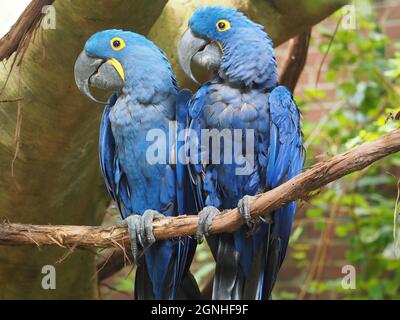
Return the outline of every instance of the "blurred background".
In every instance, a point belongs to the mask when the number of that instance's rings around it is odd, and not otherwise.
[[[82,14],[63,20],[64,8],[76,9],[73,3],[56,1],[58,34],[39,33],[22,60],[22,64],[12,70],[12,58],[5,63],[0,79],[8,82],[1,92],[0,98],[25,96],[21,103],[0,104],[0,131],[3,135],[0,150],[8,155],[0,161],[1,170],[8,173],[0,184],[0,207],[5,213],[0,215],[13,222],[65,224],[114,225],[118,215],[113,205],[109,205],[99,174],[96,154],[100,108],[81,98],[71,79],[73,62],[90,31],[114,25],[141,31],[167,52],[182,86],[194,87],[180,72],[176,64],[175,43],[168,35],[178,33],[185,28],[187,17],[193,8],[203,4],[199,1],[181,1],[155,1],[153,6],[137,3],[136,12],[157,12],[149,23],[140,20],[138,27],[126,17],[123,23],[107,12],[95,20],[98,9],[81,7]],[[288,58],[290,38],[312,28],[306,63],[294,93],[303,115],[303,128],[307,159],[307,167],[399,127],[400,106],[400,3],[396,0],[375,1],[357,0],[338,10],[347,1],[320,1],[307,14],[312,15],[322,7],[330,9],[309,22],[305,19],[280,28],[279,22],[290,18],[290,1],[285,1],[288,12],[271,12],[263,4],[271,1],[213,1],[237,6],[264,25],[275,41],[278,65],[281,71]],[[400,247],[397,243],[398,207],[400,187],[400,155],[392,155],[365,169],[332,183],[300,202],[292,234],[289,252],[281,270],[273,295],[275,299],[400,299]],[[0,298],[70,298],[131,299],[133,290],[134,268],[110,255],[109,249],[95,254],[86,252],[67,254],[61,249],[20,249],[0,248]],[[215,265],[204,241],[198,248],[192,270],[201,287],[208,289]],[[55,264],[62,278],[57,293],[44,293],[34,286],[40,279],[39,267],[46,263]],[[18,5],[0,0],[0,37],[9,29],[29,1],[18,0]],[[356,273],[355,288],[344,288],[342,282],[347,270],[345,266],[353,266]],[[126,9],[122,0],[109,5],[116,13]],[[87,21],[100,21],[94,28],[82,32]],[[9,276],[14,268],[21,269],[20,280]],[[46,72],[45,65],[51,66],[51,75],[42,78],[39,73]],[[46,101],[41,95],[53,96],[52,102]],[[42,151],[40,155],[31,150],[37,147]],[[68,80],[59,80],[65,71]],[[43,105],[35,114],[31,109]],[[66,33],[71,23],[76,27]],[[47,81],[44,89],[38,85]],[[41,208],[33,208],[40,201]],[[38,215],[38,209],[47,212]],[[300,1],[302,7],[308,1]],[[46,145],[40,146],[44,138]]]

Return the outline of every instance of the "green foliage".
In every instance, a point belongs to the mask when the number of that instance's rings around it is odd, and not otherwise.
[[[205,287],[210,276],[212,275],[215,268],[215,263],[210,250],[205,240],[200,244],[199,244],[197,248],[195,257],[191,267],[191,270],[201,290]]]
[[[328,70],[321,75],[321,79],[335,84],[335,96],[332,100],[337,101],[337,106],[323,113],[321,125],[316,125],[315,121],[304,121],[304,133],[306,141],[308,165],[319,160],[317,156],[341,153],[363,142],[373,140],[385,133],[399,127],[400,120],[388,119],[389,114],[398,114],[400,106],[400,53],[396,52],[400,47],[389,40],[380,29],[375,16],[363,13],[357,17],[358,30],[345,30],[340,27],[335,35],[325,29],[320,29],[323,39],[318,48],[324,53],[329,49],[327,64]],[[344,290],[341,285],[341,274],[336,281],[312,281],[307,289],[307,293],[335,292],[346,298],[359,299],[400,299],[400,260],[394,251],[393,224],[399,174],[398,167],[400,163],[400,155],[394,155],[375,164],[368,169],[348,176],[330,185],[311,199],[304,212],[306,217],[315,221],[316,228],[323,229],[327,227],[326,221],[335,209],[338,216],[334,230],[336,237],[346,239],[348,246],[346,257],[347,263],[355,266],[357,270],[356,290]],[[304,113],[321,103],[328,97],[328,93],[320,89],[308,89],[300,103]],[[292,247],[294,260],[300,260],[299,265],[305,265],[307,249]],[[301,243],[302,238],[295,229],[294,233]],[[329,48],[332,35],[334,40]],[[285,297],[280,292],[279,297]]]

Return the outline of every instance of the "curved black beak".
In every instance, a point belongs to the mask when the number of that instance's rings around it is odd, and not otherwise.
[[[184,33],[179,43],[178,48],[178,57],[180,65],[186,75],[196,83],[198,83],[193,74],[191,68],[191,63],[193,58],[200,50],[204,49],[208,42],[205,40],[194,35],[192,31],[189,27]]]
[[[107,60],[89,56],[84,49],[80,54],[75,63],[74,71],[75,81],[80,91],[92,100],[98,103],[107,104],[107,102],[100,101],[93,96],[90,91],[89,86],[94,86],[101,89],[116,91],[121,90],[124,85],[125,76],[121,65],[117,60],[113,59]]]

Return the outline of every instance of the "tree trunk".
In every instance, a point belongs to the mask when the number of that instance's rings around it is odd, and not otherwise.
[[[88,37],[96,31],[111,28],[122,28],[149,35],[165,51],[171,60],[183,86],[194,85],[183,78],[176,62],[176,44],[193,9],[200,5],[213,4],[236,5],[257,21],[264,22],[276,44],[281,43],[329,15],[347,1],[323,0],[316,1],[306,0],[295,3],[316,3],[314,10],[296,5],[276,6],[273,1],[249,0],[204,1],[160,0],[84,0],[56,0],[56,30],[39,30],[23,58],[22,66],[14,69],[0,100],[22,97],[21,101],[0,104],[0,217],[12,222],[38,224],[100,225],[108,200],[100,173],[97,154],[98,130],[102,107],[91,102],[77,90],[73,77],[74,62]],[[89,299],[97,297],[94,254],[77,250],[61,262],[56,262],[68,252],[58,248],[0,247],[0,299]],[[56,290],[42,290],[42,267],[48,264],[56,266]],[[0,79],[5,82],[8,72],[0,65]],[[6,66],[9,70],[13,61],[8,61]]]

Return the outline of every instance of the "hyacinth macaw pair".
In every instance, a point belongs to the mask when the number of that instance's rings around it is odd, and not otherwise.
[[[258,193],[271,189],[298,174],[303,167],[303,153],[299,111],[289,91],[277,83],[276,65],[272,43],[261,27],[233,8],[207,7],[196,10],[179,44],[178,53],[181,65],[186,74],[194,80],[190,67],[192,61],[212,71],[212,80],[200,86],[194,95],[185,89],[179,92],[170,64],[162,51],[142,35],[119,30],[108,30],[97,33],[88,40],[75,65],[75,79],[80,90],[92,99],[98,101],[90,92],[89,85],[115,92],[106,104],[101,123],[99,152],[101,168],[109,193],[116,203],[130,234],[133,255],[138,263],[135,285],[135,294],[137,299],[200,299],[198,287],[189,270],[197,242],[188,236],[170,240],[155,241],[152,231],[152,221],[164,215],[200,214],[196,237],[197,241],[207,234],[213,218],[223,210],[238,206],[246,224],[232,234],[222,234],[207,237],[216,262],[213,292],[214,299],[268,299],[285,255],[296,205],[291,203],[277,210],[272,216],[272,223],[263,219],[254,222],[249,213],[249,200]],[[176,157],[178,152],[170,152],[176,148],[189,145],[187,154],[192,162],[187,166],[180,161],[150,164],[146,157],[148,148],[155,141],[147,141],[145,133],[154,128],[168,132],[168,123],[176,120],[178,131],[187,128],[198,134],[205,129],[229,130],[242,129],[244,133],[232,144],[242,146],[240,151],[233,148],[233,163],[201,163],[192,155],[193,147],[204,151],[203,142],[188,135],[186,141],[170,141],[160,147],[167,151],[167,158]],[[255,144],[250,152],[244,147],[250,133]],[[253,159],[251,167],[234,155],[246,153],[244,158]],[[224,154],[226,144],[221,144],[219,149],[210,152]],[[138,245],[144,254],[138,254]],[[245,166],[245,172],[237,173]]]

